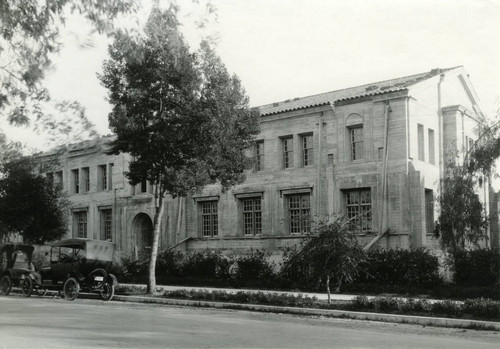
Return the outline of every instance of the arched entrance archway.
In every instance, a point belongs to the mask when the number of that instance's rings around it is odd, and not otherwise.
[[[134,218],[132,222],[132,233],[135,238],[135,250],[139,259],[149,256],[153,240],[153,225],[151,219],[147,214],[143,213],[138,213]]]

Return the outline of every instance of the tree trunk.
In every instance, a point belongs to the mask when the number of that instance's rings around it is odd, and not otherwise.
[[[158,251],[160,230],[161,220],[164,208],[163,194],[161,192],[157,201],[157,205],[155,205],[155,211],[153,231],[153,244],[151,250],[148,281],[146,294],[154,294],[156,287],[156,276],[155,278],[156,263]]]
[[[330,277],[328,274],[326,277],[326,286],[328,297],[328,304],[332,303],[331,302],[330,285]]]

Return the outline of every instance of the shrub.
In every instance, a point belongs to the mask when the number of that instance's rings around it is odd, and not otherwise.
[[[234,293],[221,291],[195,290],[188,291],[186,290],[177,290],[173,291],[168,291],[164,293],[164,297],[169,298],[175,298],[196,300],[230,302],[235,303],[286,306],[311,307],[315,305],[319,302],[316,297],[312,297],[283,293],[252,292],[244,291],[239,291]]]
[[[149,264],[149,260],[135,260],[131,258],[122,258],[122,265],[123,270],[121,276],[121,282],[145,283],[147,280]],[[117,268],[117,266],[114,267]]]
[[[392,297],[377,297],[372,300],[374,304],[374,306],[377,311],[386,312],[393,312],[398,310],[399,309],[400,299]]]
[[[500,302],[496,302],[489,299],[480,298],[478,299],[470,299],[465,301],[463,305],[463,312],[472,316],[477,317],[493,319],[500,319]]]
[[[250,250],[249,253],[241,255],[236,258],[236,267],[232,271],[234,279],[239,286],[251,285],[255,282],[256,285],[271,284],[275,277],[274,268],[274,264],[268,261],[264,252],[259,250]]]
[[[229,268],[232,263],[232,259],[228,256],[224,256],[220,250],[206,250],[205,251],[195,252],[186,256],[182,268],[182,275],[192,277],[203,279],[229,279]]]
[[[356,281],[360,283],[370,284],[371,283],[376,284],[393,285],[417,288],[428,288],[442,283],[439,273],[439,262],[437,257],[432,255],[425,249],[408,250],[396,249],[376,249],[368,252],[368,260],[363,264],[362,271]]]
[[[182,252],[178,251],[161,251],[158,255],[156,269],[156,273],[158,277],[164,276],[179,277],[182,273],[182,265],[184,256]]]
[[[461,304],[455,301],[449,300],[442,300],[444,301],[435,302],[431,304],[430,310],[435,314],[441,314],[454,317],[460,316],[461,312]]]
[[[457,285],[464,286],[474,286],[478,287],[489,286],[493,286],[500,281],[500,252],[496,250],[486,249],[479,249],[467,251],[460,250],[453,253],[452,260],[454,272],[454,280]]]

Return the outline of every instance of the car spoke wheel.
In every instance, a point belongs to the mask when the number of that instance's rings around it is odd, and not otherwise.
[[[100,296],[102,300],[107,301],[111,300],[114,295],[114,287],[113,283],[107,282],[106,281],[103,285],[103,291],[100,292]]]
[[[12,281],[9,275],[4,275],[0,280],[0,294],[7,295],[11,292],[12,286]]]
[[[79,291],[79,284],[78,282],[75,278],[71,277],[65,281],[63,288],[64,298],[69,301],[72,301],[77,298]]]
[[[20,285],[21,287],[22,294],[26,297],[30,297],[33,291],[33,283],[32,279],[28,276],[22,280]]]

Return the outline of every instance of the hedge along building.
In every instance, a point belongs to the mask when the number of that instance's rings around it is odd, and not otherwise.
[[[166,198],[166,207],[161,225],[160,247],[184,250],[217,249],[247,250],[251,248],[275,251],[282,247],[297,243],[304,234],[310,231],[318,220],[342,215],[358,220],[362,228],[359,240],[367,247],[374,245],[393,248],[437,247],[432,234],[438,207],[434,203],[448,161],[461,161],[462,154],[478,139],[476,125],[483,119],[476,94],[462,66],[448,69],[436,69],[429,72],[261,106],[261,131],[250,154],[255,157],[255,167],[249,171],[245,182],[224,193],[215,185],[208,186],[199,193],[186,198]],[[141,255],[148,252],[152,236],[153,199],[151,184],[144,182],[134,187],[129,185],[125,176],[131,157],[126,154],[111,156],[105,154],[109,138],[69,146],[59,157],[61,166],[53,173],[68,191],[73,206],[68,236],[115,240],[118,249],[125,254]],[[482,189],[477,191],[483,203],[488,203],[488,191]]]

